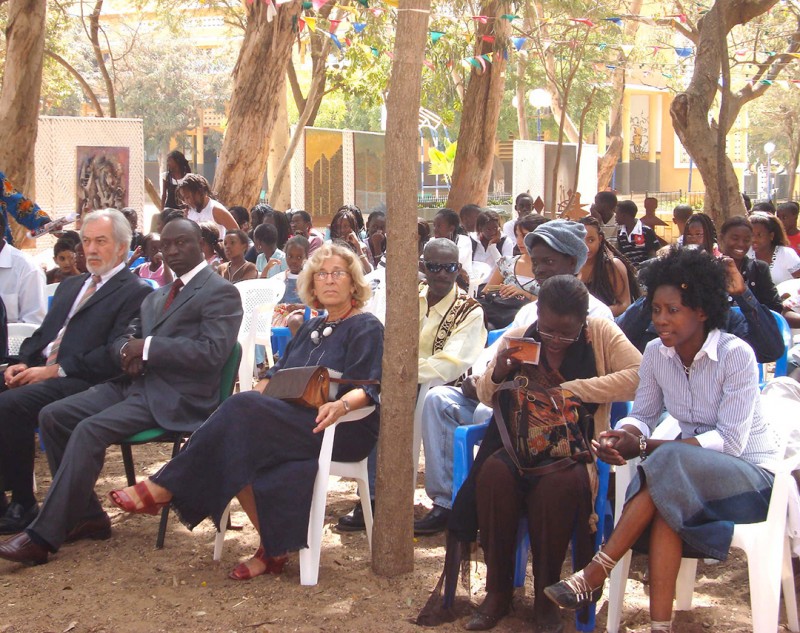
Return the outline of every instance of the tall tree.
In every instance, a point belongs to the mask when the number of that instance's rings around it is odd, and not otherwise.
[[[46,9],[46,0],[10,0],[8,7],[8,17],[5,34],[6,42],[5,69],[0,97],[0,168],[19,189],[31,196],[34,174],[34,148],[37,137],[39,106],[42,76]]]
[[[478,21],[475,56],[491,55],[491,63],[486,63],[484,68],[473,68],[465,93],[451,188],[448,197],[447,206],[457,210],[467,203],[486,205],[495,154],[496,131],[506,80],[505,72],[507,64],[504,52],[508,47],[509,21],[499,17],[510,12],[510,5],[504,0],[485,0],[479,14],[488,18],[485,23]]]
[[[287,65],[290,61],[292,44],[297,31],[301,5],[299,0],[279,5],[276,16],[270,15],[274,5],[256,2],[247,5],[247,24],[236,66],[226,133],[219,159],[214,187],[220,199],[230,204],[253,205],[258,201],[269,152],[269,139],[276,117],[279,104],[275,96],[280,90],[284,90]]]
[[[699,18],[696,25],[676,23],[675,27],[694,43],[697,51],[692,79],[686,90],[676,96],[669,110],[675,131],[684,147],[696,164],[705,184],[704,211],[719,223],[732,215],[743,215],[745,211],[738,180],[731,161],[726,152],[726,138],[743,106],[764,93],[800,49],[800,12],[792,5],[787,5],[787,10],[792,12],[796,31],[789,37],[787,49],[779,54],[771,53],[765,61],[758,61],[755,54],[761,54],[756,34],[752,63],[757,69],[751,80],[738,90],[734,91],[731,84],[731,63],[729,55],[728,40],[732,30],[764,14],[777,4],[777,0],[716,0],[712,7]],[[714,110],[719,92],[718,108]]]
[[[387,202],[388,261],[387,284],[392,290],[388,297],[382,381],[381,433],[379,438],[376,498],[376,527],[373,543],[373,569],[377,574],[390,576],[413,570],[413,462],[411,453],[418,368],[418,328],[408,326],[417,320],[418,295],[415,258],[407,255],[417,252],[417,192],[418,120],[421,92],[421,77],[431,0],[399,0],[397,32],[404,36],[396,38],[387,103],[386,146],[392,148],[393,159],[386,164]]]

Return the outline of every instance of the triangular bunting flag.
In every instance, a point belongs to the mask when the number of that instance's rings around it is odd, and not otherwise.
[[[384,9],[377,7],[373,7],[375,8],[370,9],[370,12],[374,15],[372,16],[378,17],[382,14],[383,10]]]
[[[501,18],[511,22],[516,19],[519,19],[520,16],[512,14],[504,14],[500,16]]]
[[[486,35],[482,35],[482,40],[487,43],[494,43],[495,39],[495,37],[494,36]]]
[[[368,0],[357,0],[357,2],[361,5],[366,8],[369,8]]]
[[[343,50],[343,46],[337,36],[333,33],[326,33],[326,35],[330,38],[333,43],[340,51]]]
[[[676,47],[675,50],[676,55],[681,58],[685,58],[691,56],[693,51],[691,47]]]
[[[277,15],[277,10],[275,6],[271,0],[265,0],[265,4],[267,5],[266,14],[266,19],[269,24]]]
[[[371,52],[375,57],[379,57],[380,55],[380,54],[379,50],[375,47],[370,47]]]
[[[299,17],[298,22],[298,32],[302,32],[305,27],[306,24],[304,19]]]
[[[472,16],[472,19],[482,24],[487,24],[489,19],[487,16],[480,15],[478,16]]]
[[[620,47],[625,57],[627,58],[631,53],[634,48],[634,45],[627,44],[625,45],[621,45]]]
[[[516,51],[520,51],[524,45],[526,41],[527,38],[523,37],[516,37],[511,39],[516,50]]]
[[[433,44],[437,43],[445,34],[444,32],[438,31],[430,31],[430,38]]]
[[[492,53],[487,53],[489,54],[484,54],[480,56],[483,59],[491,63],[492,63]]]
[[[341,20],[336,20],[332,19],[330,20],[329,21],[329,32],[331,33],[335,33],[338,27],[341,22]]]
[[[306,24],[311,32],[315,32],[316,30],[316,24],[317,18],[309,17],[305,17],[304,19]]]
[[[398,8],[399,6],[399,0],[385,0],[386,4],[391,7],[394,8]]]
[[[327,0],[311,0],[313,8],[317,11],[329,1]]]
[[[434,64],[429,60],[428,59],[424,59],[423,62],[423,64],[431,70],[435,70]]]
[[[616,25],[616,26],[621,27],[623,23],[623,19],[616,17],[612,17],[610,18],[604,18],[605,21],[607,21],[611,22]]]
[[[302,10],[309,10],[313,8],[313,3],[309,0],[305,0],[307,1],[303,1],[301,6]]]
[[[367,25],[366,23],[358,22],[353,22],[352,25],[356,33],[359,34],[364,31]]]
[[[576,23],[584,25],[588,27],[594,27],[595,25],[592,21],[587,18],[569,18],[571,22],[572,21]]]

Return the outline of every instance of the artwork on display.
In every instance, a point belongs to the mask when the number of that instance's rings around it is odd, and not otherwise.
[[[341,131],[310,128],[305,128],[305,210],[313,216],[332,216],[344,203],[343,160],[343,136]]]
[[[128,205],[130,162],[130,151],[128,147],[107,147],[77,146],[76,151],[77,178],[76,195],[77,212],[82,215],[97,209],[114,208],[120,209]]]
[[[364,132],[353,132],[355,171],[355,204],[361,209],[368,212],[380,204],[385,202],[386,197],[384,180],[385,166],[385,138],[383,134]]]
[[[630,160],[648,160],[648,156],[650,145],[649,97],[646,95],[633,95],[630,100],[630,128],[631,132],[630,151]]]

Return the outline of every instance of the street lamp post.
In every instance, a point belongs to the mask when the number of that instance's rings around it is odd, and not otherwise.
[[[764,150],[767,156],[767,199],[771,200],[772,191],[771,184],[771,154],[775,151],[776,145],[770,141],[764,144]]]
[[[529,94],[529,102],[531,106],[536,108],[537,118],[537,140],[542,142],[543,138],[541,124],[541,119],[542,109],[550,107],[552,103],[552,99],[550,93],[544,89],[534,89]]]

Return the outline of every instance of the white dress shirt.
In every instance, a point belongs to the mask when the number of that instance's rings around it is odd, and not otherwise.
[[[29,323],[39,325],[44,319],[47,308],[47,302],[45,290],[46,281],[44,272],[34,262],[29,256],[6,242],[0,251],[0,297],[5,305],[8,323]]]

